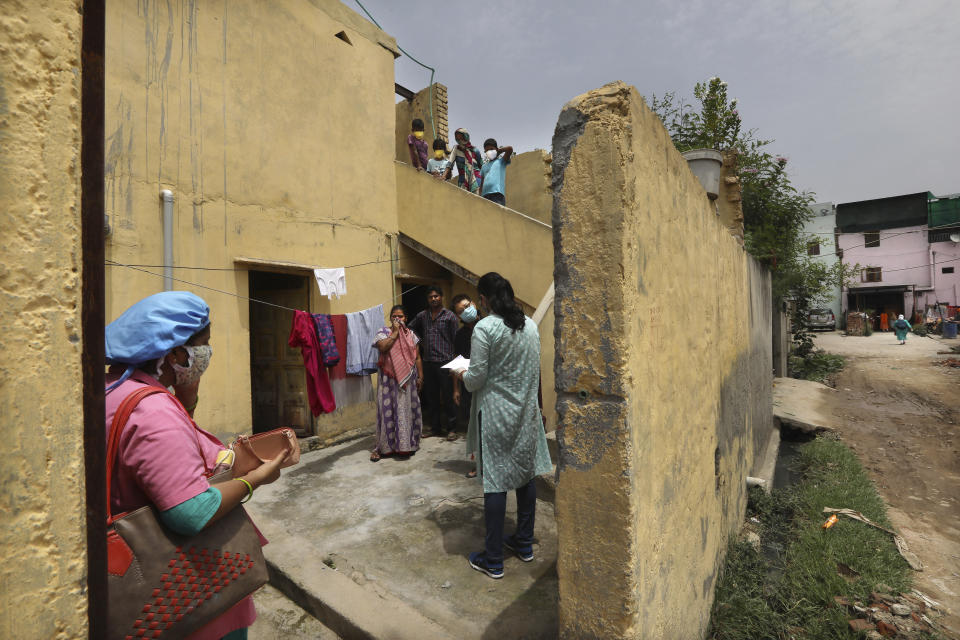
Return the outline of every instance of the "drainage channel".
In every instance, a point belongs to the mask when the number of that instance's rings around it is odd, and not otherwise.
[[[796,471],[797,461],[799,457],[799,446],[814,439],[816,435],[781,425],[780,430],[780,445],[777,459],[775,464],[772,489],[781,489],[796,484],[802,477],[800,473]]]
[[[802,474],[797,470],[800,446],[814,439],[815,435],[781,425],[780,430],[780,443],[778,455],[775,465],[772,486],[772,490],[780,490],[796,484],[802,479]],[[768,564],[766,585],[772,585],[778,582],[783,572],[782,567],[785,549],[782,536],[776,534],[764,536],[761,542],[761,553]],[[786,532],[780,531],[781,535]]]

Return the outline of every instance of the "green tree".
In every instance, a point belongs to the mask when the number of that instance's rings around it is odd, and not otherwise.
[[[727,84],[715,76],[704,83],[698,82],[694,88],[694,96],[700,104],[699,110],[695,110],[688,104],[677,98],[675,92],[669,92],[659,99],[655,94],[650,101],[653,109],[665,124],[676,147],[682,152],[692,149],[707,148],[722,151],[737,146],[744,138],[741,134],[741,120],[737,110],[737,99],[729,100],[727,96]]]

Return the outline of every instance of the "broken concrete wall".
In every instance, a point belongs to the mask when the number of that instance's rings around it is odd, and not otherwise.
[[[717,203],[717,211],[721,222],[742,245],[744,240],[744,222],[742,206],[742,186],[736,170],[738,155],[734,149],[723,152],[723,163],[721,173],[720,188]]]
[[[0,638],[81,638],[87,636],[87,562],[82,384],[81,267],[81,6],[77,1],[5,3],[0,28],[0,243],[4,251],[0,269],[0,320],[4,329],[0,347],[0,404],[3,461],[0,465],[0,603]]]
[[[395,159],[410,164],[410,158],[407,139],[411,131],[412,120],[419,117],[424,123],[424,139],[429,147],[428,158],[432,158],[432,145],[435,137],[440,137],[447,145],[452,145],[448,128],[447,89],[445,85],[435,83],[430,87],[426,87],[415,94],[412,100],[403,99],[395,104],[395,124],[396,154]],[[431,88],[433,100],[431,105]]]
[[[563,638],[697,638],[706,631],[716,578],[728,539],[739,527],[746,504],[745,479],[772,431],[770,281],[764,270],[749,258],[725,226],[661,124],[633,87],[616,82],[573,99],[561,112],[554,139],[554,229],[556,301],[556,387],[558,396],[560,467],[556,507],[559,526],[560,627]]]

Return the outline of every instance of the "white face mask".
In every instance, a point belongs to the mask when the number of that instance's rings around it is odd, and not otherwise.
[[[492,149],[485,152],[486,158],[490,161],[492,161],[496,159],[498,155],[497,151]]]
[[[175,380],[174,385],[182,385],[195,382],[201,377],[209,365],[212,355],[212,345],[206,345],[192,346],[186,345],[184,347],[188,354],[188,359],[186,367],[175,362],[172,365],[175,372]]]

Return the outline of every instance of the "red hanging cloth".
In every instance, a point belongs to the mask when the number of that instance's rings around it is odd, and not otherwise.
[[[326,371],[322,364],[322,353],[312,316],[302,311],[295,311],[290,336],[287,344],[291,347],[300,347],[306,372],[308,397],[311,410],[314,416],[334,411],[336,407],[334,397]]]

